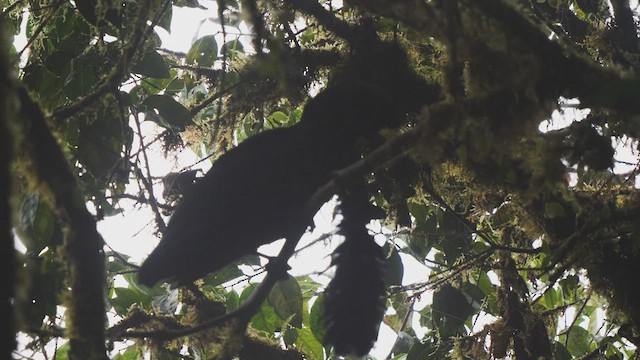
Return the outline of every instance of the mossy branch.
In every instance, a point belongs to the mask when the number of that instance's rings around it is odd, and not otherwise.
[[[61,224],[65,225],[65,254],[68,272],[67,277],[71,290],[67,302],[68,311],[66,319],[68,327],[67,335],[70,341],[69,359],[106,359],[105,334],[106,313],[104,298],[105,271],[104,266],[103,239],[97,231],[94,218],[86,208],[85,201],[72,171],[62,150],[48,126],[42,110],[31,98],[24,87],[16,87],[21,106],[17,121],[24,138],[22,146],[26,151],[32,167],[27,175],[29,180],[46,194]]]
[[[14,316],[16,261],[11,222],[10,196],[11,192],[11,156],[13,152],[13,144],[9,122],[14,115],[12,110],[14,97],[8,85],[15,81],[11,73],[10,62],[8,58],[9,50],[9,45],[3,25],[0,21],[0,82],[5,86],[0,86],[0,185],[0,233],[0,316],[4,323],[0,331],[0,357],[9,359],[16,345],[14,328],[15,328]]]

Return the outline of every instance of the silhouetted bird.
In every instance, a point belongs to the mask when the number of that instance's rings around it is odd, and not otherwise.
[[[188,190],[171,218],[161,241],[140,268],[138,275],[140,283],[151,286],[160,281],[165,281],[179,285],[202,277],[208,273],[218,270],[244,255],[255,253],[259,246],[285,237],[294,229],[305,229],[309,224],[300,222],[300,213],[305,211],[305,203],[317,189],[330,180],[333,171],[347,166],[357,160],[359,155],[353,146],[358,139],[372,140],[382,128],[395,126],[402,120],[394,105],[382,90],[363,84],[350,84],[330,87],[307,103],[300,123],[291,127],[267,131],[249,138],[219,158],[211,170]]]

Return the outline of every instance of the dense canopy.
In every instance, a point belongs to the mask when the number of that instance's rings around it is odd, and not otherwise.
[[[378,359],[635,359],[640,344],[640,193],[636,184],[640,135],[640,68],[637,3],[625,0],[172,0],[106,1],[4,1],[0,19],[0,251],[2,320],[1,357],[63,359],[324,359],[333,355],[366,355],[378,336],[378,345],[370,354]],[[158,238],[176,237],[155,265],[157,273],[141,278],[148,285],[176,277],[183,287],[147,286],[137,282],[138,263],[125,252],[115,251],[96,228],[113,216],[127,217],[138,209],[151,209],[148,221]],[[306,276],[289,276],[286,262],[294,254],[309,252],[306,246],[295,248],[314,211],[336,194],[340,225],[315,241],[335,249],[331,267]],[[166,48],[167,33],[179,30],[178,14],[188,11],[202,20],[187,52]],[[165,158],[196,152],[199,162],[176,165],[170,174],[155,169],[152,149],[160,144]],[[256,246],[286,236],[281,253],[267,262],[255,255]],[[210,163],[213,170],[203,177],[198,165]]]

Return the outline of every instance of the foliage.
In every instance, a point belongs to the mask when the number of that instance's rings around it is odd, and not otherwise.
[[[2,128],[14,141],[13,158],[2,160],[2,175],[11,173],[13,228],[25,251],[14,251],[16,293],[7,297],[14,306],[19,347],[14,357],[143,359],[208,358],[326,359],[350,336],[338,332],[361,328],[365,338],[355,353],[364,354],[381,315],[379,297],[384,279],[386,307],[383,323],[398,335],[389,359],[514,359],[634,358],[640,342],[640,295],[634,283],[640,274],[639,195],[636,184],[640,109],[637,101],[640,46],[636,13],[625,0],[447,0],[424,2],[404,0],[347,1],[344,6],[318,0],[220,0],[203,5],[194,0],[80,1],[3,1],[2,34],[27,35],[26,47],[1,50],[12,58],[13,76],[3,64]],[[321,118],[328,132],[348,129],[375,140],[359,145],[363,159],[336,174],[343,196],[358,187],[387,213],[375,238],[383,246],[342,244],[334,259],[337,281],[327,287],[322,276],[282,276],[250,315],[227,319],[222,315],[243,308],[260,289],[246,265],[261,266],[253,253],[181,290],[139,285],[128,255],[111,250],[95,231],[96,223],[134,207],[151,208],[158,233],[165,229],[165,219],[198,172],[189,166],[160,180],[149,158],[149,146],[160,141],[166,156],[189,149],[211,163],[243,140],[258,133],[299,123],[311,91],[345,82],[363,82],[386,91],[407,119],[404,124],[373,124],[357,116],[347,125]],[[204,13],[210,20],[185,54],[164,48],[160,33],[171,31],[172,15],[186,8]],[[351,314],[344,303],[369,316],[359,324],[344,322]],[[418,262],[421,281],[403,282]],[[156,124],[157,137],[149,140],[145,120]],[[370,135],[383,125],[391,129]],[[360,238],[372,237],[359,228]],[[364,265],[346,273],[355,263]]]

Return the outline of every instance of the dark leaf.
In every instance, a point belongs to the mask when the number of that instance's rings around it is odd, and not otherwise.
[[[28,276],[26,296],[20,299],[18,306],[23,320],[26,326],[39,329],[45,316],[55,318],[61,294],[63,290],[64,272],[62,264],[56,260],[57,254],[51,251],[48,251],[39,256],[31,255],[26,255],[23,271]]]
[[[270,335],[281,326],[282,322],[271,305],[267,302],[263,302],[260,309],[252,318],[250,324],[252,328]],[[240,304],[246,302],[247,300],[258,285],[253,284],[245,289],[244,289],[240,297]]]
[[[573,359],[570,352],[569,352],[565,346],[558,342],[553,342],[552,345],[552,349],[554,357],[554,359],[559,360],[569,360]]]
[[[172,13],[173,9],[172,6],[168,6],[167,8],[162,15],[162,16],[159,20],[157,25],[164,29],[169,33],[171,33],[171,27]]]
[[[233,290],[226,294],[226,298],[225,305],[228,311],[232,311],[238,308],[238,307],[240,303],[240,295],[234,290]]]
[[[190,112],[181,104],[176,101],[169,95],[152,95],[143,101],[143,105],[145,105],[149,108],[157,110],[158,114],[150,116],[150,120],[151,120],[168,129],[176,131],[184,131],[187,125],[192,124],[192,118]]]
[[[208,274],[204,279],[204,284],[211,286],[217,286],[222,284],[226,282],[237,278],[243,275],[243,273],[236,264],[231,264],[213,273]]]
[[[116,297],[109,300],[114,309],[118,315],[123,316],[127,314],[130,307],[135,304],[139,304],[146,308],[150,308],[152,299],[149,295],[144,292],[131,288],[126,288],[120,287],[114,289],[114,293]]]
[[[310,311],[309,320],[309,326],[311,331],[315,337],[320,343],[324,342],[325,335],[324,316],[325,311],[324,306],[324,295],[320,294],[316,299]]]
[[[450,285],[445,284],[434,293],[432,306],[433,320],[442,338],[446,339],[459,333],[463,324],[472,313],[473,309],[464,294],[459,290]]]
[[[404,273],[404,268],[401,257],[396,249],[394,247],[390,252],[388,251],[390,245],[386,244],[383,248],[383,252],[387,254],[386,263],[385,283],[387,286],[396,285],[402,285],[402,281]]]
[[[297,329],[298,337],[296,341],[296,345],[299,349],[305,353],[310,360],[320,360],[324,359],[324,350],[322,344],[317,340],[313,334],[310,329],[304,328],[300,328],[302,329]]]
[[[88,0],[84,1],[79,1],[75,3],[77,8],[80,13],[87,21],[93,25],[97,25],[97,19],[95,11],[97,3],[97,0]]]
[[[295,278],[289,276],[286,280],[277,282],[271,291],[268,297],[268,300],[282,320],[288,319],[292,316],[290,323],[293,326],[298,328],[302,326],[302,320],[303,300],[300,288]]]
[[[394,354],[408,353],[411,348],[416,341],[414,336],[404,331],[400,331],[396,340],[393,345],[392,352]]]
[[[294,328],[289,328],[284,332],[283,339],[283,340],[286,346],[290,347],[294,345],[298,337],[298,330]]]
[[[214,35],[207,35],[197,40],[196,40],[187,53],[185,60],[187,64],[196,64],[202,67],[209,67],[213,66],[217,58],[218,54],[217,42],[216,41]]]
[[[415,342],[407,354],[406,360],[422,360],[441,359],[438,357],[439,353],[438,348],[432,344],[427,343]]]
[[[229,60],[233,61],[238,55],[239,54],[244,54],[244,48],[241,42],[237,39],[226,42],[221,48],[221,53],[225,53],[225,50]]]
[[[15,224],[15,229],[20,239],[27,249],[28,254],[38,255],[46,246],[56,246],[61,244],[61,233],[57,235],[58,239],[55,243],[50,240],[52,240],[56,229],[60,231],[56,225],[55,216],[48,204],[41,199],[40,193],[24,194],[20,208],[20,214]]]
[[[183,7],[196,8],[205,9],[207,8],[201,5],[200,5],[198,0],[177,0],[173,2],[173,5],[177,7]]]
[[[139,61],[132,66],[132,72],[145,76],[148,76],[153,78],[166,79],[170,77],[169,68],[166,64],[162,55],[155,51],[156,50],[152,50],[145,53],[140,61]]]
[[[469,303],[476,310],[483,310],[483,302],[486,296],[482,289],[476,285],[468,282],[465,282],[460,289],[461,291],[467,299]]]
[[[93,118],[88,117],[79,122],[79,129],[80,137],[78,140],[78,160],[82,165],[94,178],[103,180],[112,179],[118,165],[122,159],[125,142],[130,139],[123,139],[123,132],[116,109],[117,105],[112,97],[108,97],[101,105]]]
[[[564,342],[566,339],[567,349],[571,354],[571,355],[575,357],[579,357],[589,352],[589,345],[592,339],[591,333],[590,335],[587,330],[577,325],[575,325],[568,330],[568,335],[563,335],[559,338]]]

